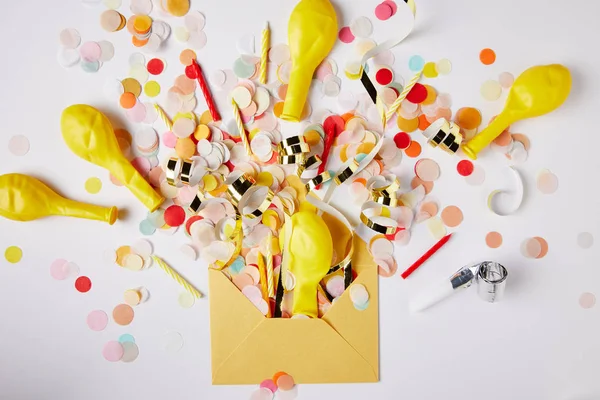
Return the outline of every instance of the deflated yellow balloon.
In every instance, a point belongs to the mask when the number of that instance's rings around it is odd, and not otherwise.
[[[291,238],[284,249],[284,260],[289,267],[296,280],[296,285],[294,289],[293,306],[292,310],[293,314],[303,314],[313,318],[318,318],[317,287],[329,271],[333,254],[333,243],[331,235],[327,226],[323,219],[315,213],[310,211],[299,211],[291,217],[292,230]],[[280,240],[285,243],[283,236],[284,228]]]
[[[338,27],[337,16],[333,7],[329,0],[301,0],[296,6],[290,16],[288,27],[288,44],[290,49],[292,68],[283,110],[281,118],[288,121],[299,122],[305,105],[314,72],[318,66],[330,52],[337,38]]]
[[[81,158],[107,169],[115,178],[126,186],[151,212],[156,210],[164,201],[163,197],[156,192],[122,154],[112,127],[107,117],[96,109],[88,105],[74,105],[64,109],[61,120],[61,127],[63,138],[70,149]]]
[[[501,114],[497,116],[491,124],[462,147],[464,153],[472,159],[476,159],[479,152],[487,146],[511,124],[520,120],[544,115],[554,110],[564,103],[570,93],[572,81],[570,72],[567,68],[559,64],[532,67],[523,72],[514,82],[510,90],[505,107]]]
[[[8,174],[0,176],[0,215],[9,219],[20,221],[29,221],[53,215],[66,216],[103,221],[111,225],[117,220],[118,212],[116,207],[103,207],[80,202],[68,199],[59,195],[38,179],[22,174]]]

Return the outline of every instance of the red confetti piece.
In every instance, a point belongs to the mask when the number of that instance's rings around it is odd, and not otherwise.
[[[194,64],[189,64],[191,65],[186,66],[185,71],[185,75],[190,79],[197,79],[197,70],[194,66]]]
[[[428,94],[427,88],[423,85],[419,83],[416,83],[414,87],[412,89],[407,96],[407,100],[408,100],[413,103],[418,104],[423,102],[427,98]]]
[[[331,129],[335,129],[335,135],[336,137],[344,131],[345,127],[345,123],[344,119],[340,116],[336,115],[332,115],[332,116],[327,117],[324,122],[323,125],[324,130],[327,131]]]
[[[190,235],[190,228],[193,223],[199,221],[203,219],[203,217],[201,216],[195,215],[197,216],[193,216],[188,219],[185,225],[186,232]]]
[[[164,215],[165,223],[170,226],[173,227],[179,226],[183,224],[185,220],[185,213],[184,209],[180,206],[176,205],[172,205],[166,209]]]
[[[161,74],[164,70],[164,62],[158,58],[154,58],[149,61],[147,65],[147,69],[149,73],[153,75],[157,75]]]
[[[462,176],[468,176],[472,174],[474,170],[474,166],[472,162],[468,160],[461,160],[457,165],[457,169],[458,173]]]
[[[393,72],[390,70],[386,68],[382,68],[377,71],[377,72],[375,77],[378,84],[383,85],[383,86],[387,85],[391,83],[393,79]]]
[[[339,40],[343,42],[344,43],[350,43],[354,41],[355,37],[352,33],[349,27],[345,26],[340,29],[338,36]]]
[[[411,140],[410,136],[408,133],[404,132],[400,132],[394,136],[394,141],[397,147],[398,148],[403,150],[408,148],[410,144]]]
[[[91,288],[92,284],[90,279],[86,276],[81,276],[76,279],[75,283],[75,287],[79,292],[84,293],[88,292]]]

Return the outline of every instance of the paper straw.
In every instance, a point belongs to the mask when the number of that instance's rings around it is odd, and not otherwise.
[[[270,31],[268,23],[266,21],[264,30],[262,32],[262,43],[261,52],[260,75],[260,84],[267,84],[267,70],[268,52],[270,44]]]
[[[156,256],[152,256],[153,261],[158,264],[160,268],[164,271],[188,292],[197,298],[202,298],[203,294],[194,287],[184,278],[176,272],[173,268],[169,266],[161,259]]]
[[[252,154],[248,140],[243,122],[241,116],[239,108],[237,104],[232,97],[232,106],[234,113],[235,122],[239,132],[241,140],[248,155],[251,156]]]
[[[420,78],[422,73],[422,69],[414,75],[401,93],[388,110],[386,114],[386,120],[389,120],[393,114],[397,112],[401,104],[401,102],[405,100],[407,96]]]
[[[172,122],[165,112],[159,105],[155,103],[154,107],[162,121],[163,121],[165,125],[169,131],[172,131],[173,124]]]

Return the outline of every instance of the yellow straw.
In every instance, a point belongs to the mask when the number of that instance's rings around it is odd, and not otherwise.
[[[386,121],[390,119],[394,113],[396,113],[400,107],[402,101],[404,101],[412,89],[421,77],[422,71],[419,71],[414,75],[401,93],[388,110],[386,114]]]
[[[239,108],[235,100],[232,97],[232,107],[234,111],[234,116],[239,133],[243,144],[247,154],[251,156],[252,154],[244,126],[241,116]]]
[[[270,31],[268,23],[266,21],[264,30],[262,32],[261,60],[260,67],[260,84],[267,84],[267,70],[268,52],[270,44]]]
[[[167,115],[164,111],[158,104],[154,104],[154,107],[157,112],[159,116],[162,120],[169,131],[172,131],[173,124]]]
[[[161,259],[156,256],[152,256],[153,260],[158,264],[160,268],[164,271],[188,292],[197,298],[202,298],[203,294],[194,287],[184,278],[176,272],[173,268],[169,266]]]

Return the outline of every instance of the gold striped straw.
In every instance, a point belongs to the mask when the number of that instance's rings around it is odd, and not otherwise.
[[[159,105],[155,103],[154,107],[162,121],[163,121],[165,125],[169,131],[172,131],[173,124],[172,122],[165,112]]]
[[[180,275],[171,267],[166,264],[163,260],[156,256],[152,256],[152,259],[158,264],[160,268],[164,271],[180,285],[187,291],[195,297],[198,298],[202,298],[203,294],[193,286],[184,278]]]
[[[232,107],[234,111],[234,116],[237,127],[243,144],[247,154],[251,156],[252,154],[248,140],[246,135],[245,128],[241,116],[239,108],[234,98],[230,101],[232,102]]]
[[[422,73],[422,69],[414,75],[409,82],[405,87],[398,97],[390,107],[386,114],[386,121],[390,119],[394,113],[396,113],[400,107],[401,103],[405,100],[407,96],[420,78]]]
[[[268,52],[270,44],[270,30],[268,22],[266,22],[264,30],[262,32],[261,58],[260,69],[260,84],[267,84],[267,72]]]

